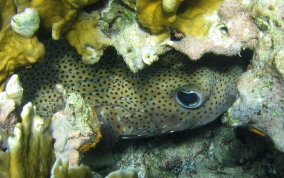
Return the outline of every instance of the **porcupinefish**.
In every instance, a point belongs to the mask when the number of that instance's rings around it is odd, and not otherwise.
[[[36,64],[30,69],[25,69],[19,72],[25,91],[25,100],[33,102],[37,107],[39,111],[38,113],[44,117],[56,111],[56,104],[59,100],[60,96],[55,90],[55,84],[62,83],[68,92],[78,92],[90,103],[94,106],[96,111],[104,126],[109,128],[119,138],[133,138],[157,135],[195,128],[201,126],[214,120],[229,108],[235,100],[237,95],[236,84],[236,79],[242,72],[244,68],[240,59],[224,58],[210,55],[196,62],[191,61],[181,53],[174,51],[169,52],[160,57],[159,61],[137,73],[132,73],[124,63],[122,59],[113,48],[107,49],[104,55],[99,63],[92,65],[83,64],[80,60],[80,56],[66,42],[62,41],[50,41],[45,43],[47,53],[44,62]]]

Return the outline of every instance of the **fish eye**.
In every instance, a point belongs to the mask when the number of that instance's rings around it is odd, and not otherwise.
[[[187,109],[194,109],[200,107],[203,103],[204,100],[202,94],[197,91],[193,90],[189,90],[184,87],[183,87],[179,89],[178,89],[175,97],[177,102],[183,107]]]

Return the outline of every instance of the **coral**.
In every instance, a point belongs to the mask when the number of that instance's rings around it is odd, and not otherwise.
[[[278,0],[272,1],[264,1],[262,0],[257,3],[246,4],[248,9],[251,9],[253,18],[261,32],[259,35],[259,39],[254,49],[254,54],[250,70],[241,76],[238,82],[238,89],[240,96],[230,109],[225,117],[223,118],[223,122],[228,125],[234,127],[245,127],[257,134],[263,137],[269,137],[272,141],[277,149],[284,152],[284,145],[283,141],[284,137],[284,132],[283,128],[284,120],[284,92],[283,65],[283,45],[284,37],[283,32],[284,28],[283,19],[283,1]]]
[[[147,0],[141,0],[136,2],[136,12],[132,11],[124,7],[119,6],[115,1],[111,1],[110,5],[102,14],[103,20],[100,20],[99,25],[103,32],[109,34],[111,45],[115,47],[118,52],[132,71],[136,72],[158,60],[158,56],[169,50],[168,46],[185,54],[192,60],[200,59],[204,54],[212,52],[219,55],[220,54],[228,56],[232,56],[238,54],[244,48],[253,48],[257,39],[259,31],[250,16],[250,12],[245,9],[241,3],[235,0],[231,0],[189,1],[178,0],[174,1],[170,0],[157,0],[153,1]],[[131,1],[124,0],[123,3],[131,7],[135,4]],[[132,18],[133,14],[137,14],[137,20]],[[124,9],[122,13],[115,9]],[[145,28],[141,28],[141,24],[149,30],[145,30]],[[107,27],[106,23],[111,25]]]
[[[134,17],[136,12],[130,10],[125,7],[119,6],[117,2],[111,1],[108,8],[100,11],[96,11],[89,14],[79,10],[87,5],[97,3],[97,0],[83,1],[76,1],[66,0],[56,1],[52,0],[45,3],[41,3],[36,0],[29,0],[27,1],[16,1],[15,5],[19,14],[13,17],[23,16],[21,14],[26,13],[25,9],[33,8],[37,11],[41,21],[41,30],[52,31],[52,39],[58,39],[62,36],[65,36],[71,45],[76,48],[77,52],[82,55],[83,61],[90,64],[98,62],[103,53],[104,49],[111,44],[116,48],[132,71],[136,72],[158,60],[158,55],[165,53],[169,48],[165,47],[168,45],[186,54],[192,59],[199,59],[204,53],[213,52],[218,54],[233,55],[237,54],[242,48],[253,47],[257,32],[256,28],[250,20],[248,15],[236,2],[229,0],[224,2],[220,0],[200,1],[167,0],[143,1],[122,1],[126,4],[132,7],[136,4],[138,22],[149,29],[154,35],[145,32],[137,23]],[[13,26],[20,27],[17,23],[12,22]],[[35,60],[37,60],[43,55],[37,55]],[[31,52],[31,54],[36,56],[36,51]],[[170,41],[173,37],[179,40]],[[123,8],[123,12],[119,11]],[[4,77],[1,81],[5,81]],[[40,49],[36,47],[33,49]]]
[[[238,54],[244,48],[253,48],[254,45],[258,36],[258,30],[256,26],[251,19],[248,12],[246,12],[240,3],[236,1],[225,1],[222,5],[219,12],[219,19],[211,28],[208,33],[206,38],[200,38],[192,36],[188,36],[179,41],[168,44],[177,50],[182,52],[187,55],[191,59],[196,60],[200,58],[206,53],[212,52],[216,54],[220,54],[230,56]]]
[[[0,32],[1,37],[0,42],[0,48],[2,49],[0,52],[1,65],[0,66],[0,89],[3,89],[7,76],[11,74],[16,69],[22,66],[24,66],[29,65],[38,61],[41,60],[45,53],[45,50],[43,45],[38,41],[37,37],[27,38],[18,35],[14,32],[12,30],[9,26],[8,28]]]
[[[167,31],[167,27],[171,27],[175,21],[177,17],[176,12],[180,4],[184,0],[175,0],[171,1],[167,0],[138,0],[136,3],[138,21],[144,26],[148,28],[152,33],[156,34],[161,33]]]
[[[23,91],[23,89],[19,81],[19,77],[17,75],[13,75],[10,79],[8,83],[7,82],[5,91],[0,93],[0,127],[3,129],[9,129],[14,127],[15,123],[17,123],[19,119],[16,113],[15,112],[16,107],[20,105],[22,101]]]
[[[10,132],[14,127],[16,123],[20,120],[16,111],[16,107],[20,105],[22,101],[23,91],[23,89],[19,81],[19,77],[17,75],[13,75],[10,79],[6,85],[5,91],[1,92],[0,95],[0,143],[6,145],[6,146],[1,146],[3,149],[3,147],[7,147],[7,144],[6,140],[8,132]]]
[[[1,117],[0,132],[1,154],[0,152],[1,165],[6,167],[0,172],[7,177],[47,177],[53,161],[53,157],[52,140],[49,134],[48,125],[48,121],[44,121],[43,119],[36,115],[34,106],[30,103],[28,103],[24,106],[20,115],[21,121],[18,117],[17,108],[20,104],[23,92],[23,88],[21,86],[17,75],[13,75],[8,82],[6,88],[5,92],[0,93],[1,97],[0,112]],[[13,107],[4,107],[11,103]]]
[[[137,72],[145,67],[145,65],[149,65],[158,60],[158,55],[164,53],[168,50],[170,50],[166,48],[166,41],[160,40],[159,36],[154,36],[144,32],[139,27],[138,23],[133,23],[115,35],[113,35],[111,39],[112,45],[114,45],[119,54],[123,56],[123,59],[132,72]]]
[[[92,4],[97,2],[99,0],[90,0],[86,1],[82,0],[77,1],[69,0],[64,0],[56,1],[58,0],[47,1],[43,3],[37,0],[31,0],[27,1],[16,1],[15,4],[19,12],[23,11],[27,7],[31,7],[37,11],[40,17],[41,21],[41,28],[47,31],[51,31],[53,39],[57,40],[64,35],[73,47],[74,46],[79,54],[81,54],[83,61],[90,64],[94,64],[99,60],[103,53],[103,50],[108,46],[109,42],[103,33],[96,27],[97,23],[98,14],[88,14],[80,11],[80,9],[87,5]],[[18,19],[19,15],[21,17],[23,13],[26,14],[26,10],[18,15],[14,16],[14,19]],[[16,27],[17,32],[19,31],[18,27],[18,23],[12,23],[12,25]],[[28,25],[27,21],[24,25]]]
[[[4,3],[2,3],[0,7],[1,13],[1,20],[2,22],[0,32],[0,61],[1,59],[0,66],[0,90],[3,90],[4,88],[7,77],[16,69],[22,66],[29,65],[38,61],[43,57],[45,52],[44,47],[38,40],[35,36],[28,38],[14,32],[10,25],[10,17],[15,14],[14,7],[12,1],[9,0]]]
[[[90,169],[86,166],[81,165],[79,166],[70,168],[68,162],[68,160],[66,160],[58,158],[55,162],[52,168],[51,173],[51,178],[76,178],[80,177],[85,178],[92,178],[92,173]]]
[[[47,177],[53,161],[52,140],[49,134],[48,127],[48,123],[38,116],[35,115],[35,107],[31,103],[27,103],[23,108],[21,115],[22,122],[15,125],[13,132],[13,136],[8,138],[8,149],[7,153],[9,153],[9,177]],[[43,158],[41,159],[37,158]]]
[[[150,30],[151,34],[147,32],[133,20],[130,23],[122,24],[118,22],[122,19],[127,22],[124,18],[128,14],[120,14],[114,17],[110,22],[113,28],[117,24],[121,24],[119,28],[115,28],[110,34],[111,43],[117,50],[132,71],[137,72],[158,59],[158,55],[165,53],[169,49],[165,46],[169,46],[185,54],[191,59],[195,60],[199,59],[206,53],[212,52],[216,54],[220,54],[228,56],[232,56],[238,54],[244,48],[252,48],[255,44],[259,32],[256,26],[252,20],[249,13],[238,1],[232,0],[191,1],[175,0],[168,0],[142,1],[136,2],[137,19],[140,24]],[[136,3],[124,0],[123,3],[131,7]],[[109,9],[104,13],[113,13],[112,9],[115,3],[111,3]]]
[[[178,15],[173,27],[187,35],[195,36],[206,37],[208,32],[209,32],[214,23],[218,22],[218,11],[221,5],[221,3],[225,0],[193,0],[189,1],[185,2],[187,3],[182,4],[181,11]]]
[[[155,34],[162,33],[167,31],[171,28],[178,30],[187,35],[198,36],[205,36],[213,23],[218,19],[217,12],[221,4],[222,0],[195,0],[191,1],[177,0],[157,0],[153,1],[147,0],[138,0],[137,3],[137,13],[138,21],[144,26],[148,28],[151,32]]]
[[[90,64],[94,64],[94,63],[98,62],[102,55],[105,48],[109,45],[109,41],[101,31],[96,27],[97,25],[97,21],[98,15],[97,13],[89,14],[85,13],[81,13],[76,19],[76,21],[66,35],[66,38],[71,46],[75,47],[78,53],[82,55],[82,58],[83,62]]]
[[[116,1],[111,1],[108,8],[105,9],[102,13],[103,20],[99,20],[99,28],[106,33],[110,34],[109,36],[111,44],[123,58],[123,59],[128,66],[132,72],[137,72],[147,66],[158,60],[160,54],[164,53],[170,49],[166,46],[169,40],[168,38],[168,34],[152,35],[146,32],[142,29],[140,24],[136,20],[136,12],[125,7],[120,4]],[[122,2],[131,8],[134,9],[136,3],[132,1],[125,0]],[[144,3],[144,1],[141,2]]]
[[[26,8],[31,7],[35,8],[37,10],[41,20],[41,26],[48,31],[52,31],[52,38],[57,40],[65,33],[70,29],[76,18],[77,15],[79,10],[85,6],[91,4],[91,3],[95,3],[99,0],[54,0],[46,1],[44,4],[42,1],[38,0],[20,0],[15,2],[18,12],[22,11]]]
[[[69,168],[78,167],[79,161],[80,152],[88,150],[93,147],[99,142],[101,138],[100,127],[100,123],[94,112],[91,108],[83,99],[78,93],[73,93],[67,94],[63,86],[58,84],[56,87],[65,99],[66,104],[65,109],[54,114],[52,118],[51,128],[52,136],[56,141],[54,145],[55,154],[58,159],[65,159],[69,160]]]
[[[12,17],[11,21],[11,25],[14,31],[19,34],[25,37],[32,37],[34,34],[39,28],[40,20],[37,12],[36,9],[32,8],[27,8],[21,13],[17,14]]]
[[[13,154],[17,154],[16,152],[10,153],[8,151],[8,145],[9,147],[8,140],[9,136],[13,130],[16,124],[20,119],[16,111],[17,106],[21,105],[22,100],[23,90],[19,81],[19,77],[17,75],[13,75],[8,82],[7,82],[5,91],[0,93],[0,177],[9,177],[10,173],[9,167],[14,165],[10,162],[10,155]]]
[[[5,104],[5,102],[9,99],[13,99],[11,100],[15,101],[15,104],[20,105],[22,101],[23,91],[23,89],[19,80],[19,79],[18,75],[13,75],[9,80],[9,81],[6,85],[6,87],[5,92],[1,92],[0,96],[1,98],[0,102],[1,104]]]
[[[127,8],[116,1],[110,1],[109,8],[105,9],[102,13],[103,20],[99,20],[99,28],[106,33],[111,35],[109,35],[111,44],[123,58],[123,59],[128,66],[132,72],[137,72],[147,66],[158,60],[158,55],[164,53],[170,49],[166,47],[166,40],[167,35],[151,35],[143,30],[136,20],[136,14],[134,11]],[[135,5],[135,2],[128,1],[124,1],[125,4],[129,4]]]
[[[9,0],[2,3],[0,7],[1,13],[0,49],[1,48],[0,56],[1,60],[0,71],[0,90],[3,90],[7,78],[17,67],[29,65],[38,61],[44,56],[44,48],[37,38],[34,34],[40,26],[40,32],[51,32],[52,38],[56,40],[65,35],[69,42],[77,49],[79,54],[81,54],[84,62],[93,64],[98,61],[109,42],[103,33],[96,27],[97,17],[96,15],[88,15],[80,11],[86,5],[97,3],[99,0],[80,0],[76,1],[72,0],[53,0],[44,2],[37,0],[23,0],[15,1]],[[10,17],[11,19],[11,26],[10,23]]]

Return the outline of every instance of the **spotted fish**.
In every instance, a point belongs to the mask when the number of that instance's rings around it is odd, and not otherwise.
[[[104,124],[112,133],[120,138],[136,138],[142,136],[150,136],[179,131],[190,128],[196,128],[212,121],[225,112],[234,101],[237,94],[235,80],[243,71],[243,65],[240,59],[236,58],[224,58],[210,55],[197,62],[193,62],[181,53],[174,51],[169,52],[160,57],[159,61],[137,73],[132,73],[123,62],[122,58],[116,54],[115,50],[111,48],[107,49],[100,62],[94,65],[87,65],[82,63],[78,54],[64,41],[50,41],[45,44],[47,53],[44,62],[36,64],[30,69],[25,69],[19,72],[25,91],[25,100],[34,102],[37,107],[41,116],[46,117],[60,108],[57,107],[60,96],[55,90],[54,86],[58,83],[62,83],[68,92],[79,92],[88,102],[94,106],[98,115]]]

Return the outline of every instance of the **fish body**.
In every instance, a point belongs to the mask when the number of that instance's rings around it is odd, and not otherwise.
[[[160,57],[159,61],[137,73],[132,73],[123,62],[122,58],[116,54],[115,49],[107,49],[104,55],[99,63],[92,65],[83,64],[80,59],[80,56],[63,40],[57,42],[51,41],[46,42],[47,53],[44,62],[34,65],[32,69],[26,69],[19,71],[25,92],[25,100],[34,102],[38,109],[41,116],[47,116],[56,111],[56,103],[58,103],[60,96],[55,90],[55,85],[61,83],[68,92],[79,92],[95,109],[99,117],[107,128],[115,135],[119,138],[133,138],[157,135],[179,131],[191,128],[196,128],[212,121],[228,109],[235,100],[237,94],[236,85],[236,79],[243,71],[243,66],[239,59],[217,59],[213,56],[207,56],[207,59],[201,60],[197,62],[192,62],[184,55],[178,52],[172,51],[167,53]]]

